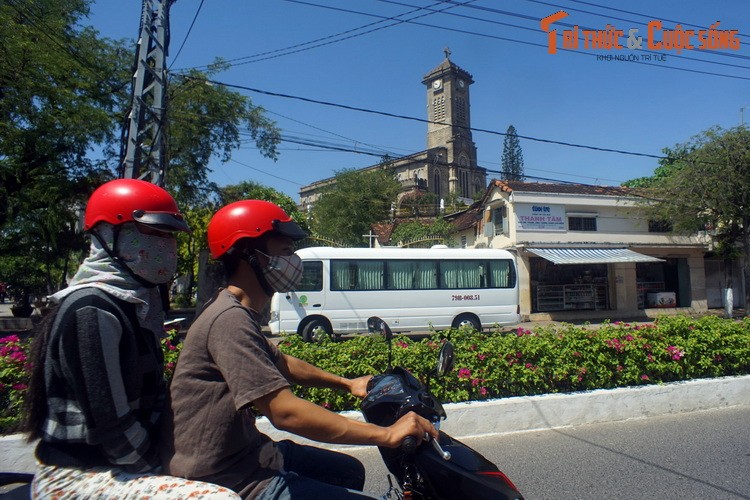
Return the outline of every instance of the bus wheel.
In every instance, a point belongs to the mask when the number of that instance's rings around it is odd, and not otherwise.
[[[321,342],[326,337],[330,338],[332,333],[328,324],[324,319],[312,319],[302,328],[302,339],[308,342]]]
[[[465,326],[469,326],[478,332],[481,332],[481,325],[478,319],[475,315],[466,313],[468,314],[461,314],[455,318],[452,324],[452,328],[457,329]]]

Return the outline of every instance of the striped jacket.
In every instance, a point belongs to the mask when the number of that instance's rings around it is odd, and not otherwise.
[[[166,389],[163,374],[163,356],[157,335],[140,327],[133,305],[115,298],[96,288],[90,287],[73,292],[62,300],[47,340],[44,371],[47,411],[42,438],[35,451],[41,463],[69,467],[115,466],[129,472],[140,473],[151,471],[160,465],[156,440],[157,422],[165,401]]]

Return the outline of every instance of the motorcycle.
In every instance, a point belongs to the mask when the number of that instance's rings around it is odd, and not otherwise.
[[[378,448],[387,468],[396,479],[399,488],[394,488],[389,475],[390,489],[386,496],[390,499],[392,494],[398,499],[454,499],[458,498],[523,500],[523,496],[509,478],[494,464],[470,447],[440,431],[438,440],[427,438],[417,447],[415,437],[405,439],[400,448]],[[366,421],[382,426],[389,426],[409,411],[413,411],[430,421],[439,430],[440,421],[448,417],[440,401],[433,396],[429,389],[429,377],[440,377],[453,368],[454,345],[449,342],[444,343],[439,353],[436,368],[427,375],[427,385],[421,382],[405,368],[398,366],[392,368],[392,333],[386,322],[377,317],[370,317],[367,322],[369,332],[384,335],[388,345],[388,367],[386,373],[373,377],[368,385],[368,393],[362,402],[361,409]]]

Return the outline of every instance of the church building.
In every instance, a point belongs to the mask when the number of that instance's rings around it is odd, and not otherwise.
[[[476,147],[472,139],[470,113],[470,86],[474,83],[473,76],[450,60],[450,51],[446,49],[443,62],[424,76],[422,83],[425,87],[428,120],[426,150],[391,160],[390,165],[402,188],[399,200],[409,193],[420,194],[433,193],[436,200],[436,206],[450,194],[469,205],[473,202],[472,196],[486,189],[486,170],[478,166]],[[303,208],[314,203],[320,196],[324,188],[336,182],[334,177],[315,182],[300,189],[300,204]],[[382,168],[381,163],[362,169],[367,170]]]

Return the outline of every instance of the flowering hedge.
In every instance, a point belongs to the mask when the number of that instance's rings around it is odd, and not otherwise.
[[[750,374],[750,320],[734,321],[708,316],[697,319],[664,316],[652,324],[635,325],[619,322],[593,326],[560,325],[516,330],[510,333],[483,334],[466,329],[437,332],[428,338],[416,341],[404,336],[396,336],[393,346],[393,363],[407,367],[415,374],[425,374],[433,368],[439,348],[444,339],[450,339],[456,347],[455,370],[431,385],[433,392],[446,403],[548,393],[556,393],[661,383],[681,380],[743,374]],[[386,365],[387,350],[378,337],[363,336],[346,342],[330,342],[312,346],[295,336],[286,338],[280,345],[283,351],[304,359],[324,369],[349,377],[382,372]],[[358,401],[350,396],[324,389],[297,388],[298,394],[334,410],[358,409]]]
[[[480,333],[466,329],[442,331],[420,340],[413,340],[406,336],[396,336],[393,343],[393,364],[405,366],[418,376],[433,369],[440,346],[447,338],[456,345],[455,370],[432,384],[433,392],[445,402],[455,402],[661,383],[687,379],[750,374],[750,319],[736,321],[707,316],[697,319],[664,316],[652,324],[634,325],[618,322],[594,326],[576,326],[567,324],[508,332]],[[305,343],[299,336],[289,335],[279,345],[281,350],[329,371],[347,377],[383,373],[387,363],[387,349],[381,337],[364,335],[342,342],[328,341],[318,344]],[[19,420],[21,399],[26,388],[28,366],[26,360],[28,344],[14,335],[0,339],[0,433],[10,431]],[[297,394],[332,410],[358,409],[359,401],[352,396],[328,389],[294,387]],[[167,378],[171,377],[181,346],[176,332],[172,331],[162,342]]]

